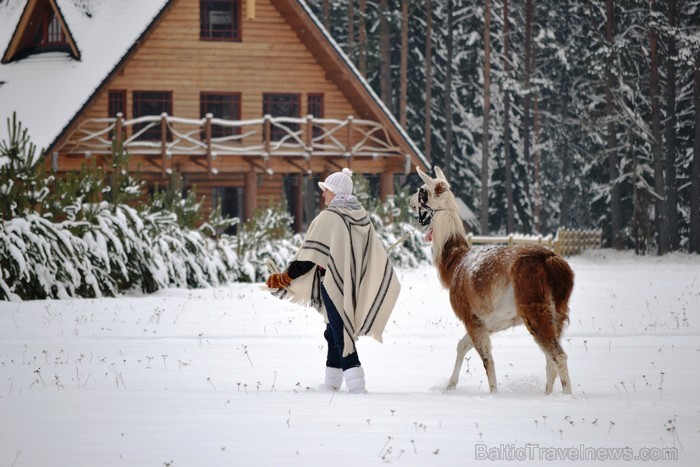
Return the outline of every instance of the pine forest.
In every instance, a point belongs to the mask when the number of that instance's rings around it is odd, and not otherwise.
[[[455,191],[479,218],[481,234],[549,234],[561,227],[602,229],[605,246],[661,254],[676,250],[700,252],[700,114],[696,111],[700,103],[700,0],[342,0],[307,0],[313,11],[432,163],[443,168]]]

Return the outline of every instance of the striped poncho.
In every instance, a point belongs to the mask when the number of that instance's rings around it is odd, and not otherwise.
[[[353,203],[333,203],[312,221],[302,245],[293,260],[298,261],[312,261],[315,265],[311,271],[293,281],[289,287],[277,290],[274,294],[297,303],[315,307],[328,319],[320,297],[321,282],[342,318],[344,326],[344,344],[343,357],[353,352],[353,343],[359,336],[368,335],[381,342],[381,336],[398,297],[400,285],[385,249],[375,232],[366,211],[357,201]],[[319,267],[326,271],[321,275]]]

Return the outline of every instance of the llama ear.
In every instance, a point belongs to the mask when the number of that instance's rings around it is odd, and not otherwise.
[[[435,180],[434,180],[429,176],[420,170],[420,169],[417,165],[416,169],[418,174],[427,186],[432,187],[435,185]]]
[[[436,180],[436,182],[435,186],[433,190],[435,197],[438,198],[444,193],[448,192],[449,190],[449,185],[446,181],[442,180]]]
[[[447,181],[447,180],[444,173],[439,167],[435,166],[434,169],[435,172],[438,180],[443,180]]]

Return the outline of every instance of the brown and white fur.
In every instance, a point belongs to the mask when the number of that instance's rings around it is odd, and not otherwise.
[[[410,199],[410,207],[416,212],[427,207],[433,215],[426,238],[432,241],[433,259],[442,285],[449,290],[450,302],[455,313],[466,327],[466,335],[458,342],[456,362],[447,389],[455,389],[466,352],[474,347],[483,361],[491,393],[497,392],[497,380],[492,356],[490,334],[515,326],[524,324],[546,356],[546,394],[551,394],[555,378],[559,376],[565,395],[572,392],[567,363],[567,356],[560,343],[563,329],[568,320],[568,304],[574,281],[573,271],[565,260],[547,249],[537,246],[493,246],[471,249],[467,242],[455,199],[442,171],[435,167],[437,178],[433,179],[417,169],[425,185],[421,188],[427,191],[427,201],[420,202],[418,192]]]

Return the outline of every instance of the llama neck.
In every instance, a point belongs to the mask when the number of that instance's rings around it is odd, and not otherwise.
[[[470,250],[470,248],[464,236],[454,235],[445,242],[440,258],[435,263],[439,273],[440,280],[444,287],[449,288],[458,266]]]
[[[454,210],[437,212],[433,220],[432,226],[433,232],[433,259],[438,271],[442,285],[448,288],[456,267],[465,255],[469,252],[470,248],[466,240],[464,228],[461,220]]]

